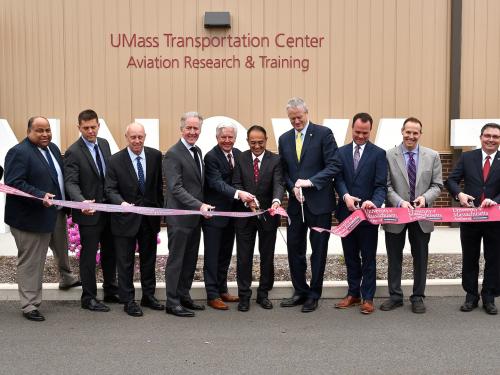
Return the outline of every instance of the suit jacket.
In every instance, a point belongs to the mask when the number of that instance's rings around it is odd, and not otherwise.
[[[463,192],[474,197],[474,205],[479,207],[481,194],[484,193],[485,197],[493,200],[500,204],[500,154],[498,151],[492,164],[486,181],[483,181],[482,167],[482,153],[481,149],[470,151],[462,154],[457,164],[449,176],[446,182],[446,186],[450,193],[455,199],[461,191],[459,184],[463,179],[464,185]]]
[[[340,171],[340,167],[334,157],[337,147],[333,134],[329,128],[322,126],[316,125],[310,122],[303,143],[300,160],[300,163],[297,158],[295,144],[295,130],[292,129],[283,134],[279,139],[279,152],[282,162],[285,185],[289,193],[288,213],[299,215],[301,210],[299,202],[297,201],[293,192],[293,188],[297,179],[309,179],[315,187],[304,189],[304,195],[307,206],[312,213],[316,215],[330,213],[336,208],[335,195],[333,183],[334,175]]]
[[[205,203],[215,206],[215,210],[220,211],[231,211],[235,209],[236,203],[234,196],[237,189],[232,186],[232,178],[234,169],[230,168],[229,163],[224,153],[217,144],[204,156],[205,170],[205,180],[204,193]],[[215,217],[204,220],[204,225],[214,226],[222,228],[228,225],[230,218],[226,217]],[[235,166],[241,152],[239,149],[233,147],[232,152]]]
[[[253,158],[250,149],[240,155],[233,174],[233,184],[236,189],[240,190],[244,190],[256,196],[262,210],[270,208],[274,199],[282,200],[284,192],[284,186],[281,161],[279,156],[271,152],[266,150],[260,163],[259,180],[257,184],[255,183],[254,176]],[[266,220],[262,220],[262,225],[265,230],[270,230],[275,228],[279,225],[280,215],[272,216],[266,215]],[[235,227],[243,227],[247,225],[249,218],[240,218],[235,221]],[[241,203],[238,210],[250,211]]]
[[[431,207],[436,199],[440,196],[443,185],[442,178],[442,170],[441,161],[438,153],[431,149],[419,145],[419,150],[415,189],[415,197],[424,196],[427,207]],[[399,201],[410,201],[410,190],[407,169],[401,145],[387,151],[388,172],[387,179],[387,189],[388,187],[386,207],[398,207]],[[399,233],[404,229],[405,224],[383,224],[384,230],[392,233]],[[424,233],[431,233],[434,229],[434,223],[427,221],[418,221],[421,228]]]
[[[205,166],[202,161],[202,169],[200,176],[194,159],[190,151],[184,145],[180,140],[165,153],[163,164],[163,170],[166,181],[166,207],[176,209],[199,210],[203,203],[204,197],[203,193],[205,174]],[[181,226],[194,228],[200,224],[201,215],[185,215],[181,216],[166,216],[167,225],[174,226]],[[201,162],[203,159],[201,150],[196,146],[197,152]]]
[[[336,175],[335,182],[335,187],[339,196],[338,207],[336,212],[336,216],[339,221],[346,219],[351,213],[348,209],[342,197],[347,193],[361,199],[360,205],[367,200],[372,201],[377,207],[381,207],[386,197],[387,191],[386,183],[387,181],[387,164],[385,151],[371,143],[367,142],[364,147],[364,149],[356,171],[354,171],[353,152],[353,142],[339,148],[335,157],[340,159],[342,164],[342,171]],[[361,224],[369,224],[367,221]]]
[[[49,164],[36,145],[30,142],[28,138],[24,140],[10,149],[5,157],[5,184],[42,199],[47,192],[55,195],[59,187],[58,182],[49,171]],[[47,208],[40,201],[7,194],[5,210],[5,223],[17,229],[30,232],[47,233],[53,232],[57,215],[57,210],[54,206]],[[51,142],[48,146],[62,172],[63,166],[60,149]]]
[[[128,152],[127,148],[123,149],[110,157],[106,166],[105,189],[105,195],[108,202],[119,205],[125,201],[139,206],[152,207],[162,207],[163,201],[163,187],[161,161],[162,157],[161,152],[152,148],[144,147],[146,163],[145,180],[145,190],[144,194],[139,190],[138,178]],[[127,213],[113,213],[111,216],[111,227],[113,235],[132,237],[136,235],[140,227],[142,219],[142,215]],[[160,229],[161,216],[145,216],[150,224],[152,231],[158,233]]]
[[[64,161],[65,188],[69,198],[74,201],[93,200],[97,203],[105,203],[104,185],[95,162],[89,150],[82,137],[81,137],[65,151]],[[73,220],[77,223],[83,225],[94,225],[98,223],[102,212],[97,211],[92,215],[82,215],[81,210],[73,209],[72,212]],[[96,138],[104,159],[102,162],[107,166],[111,153],[109,144],[104,138]]]
[[[3,174],[4,170],[0,165],[0,180],[3,176]]]

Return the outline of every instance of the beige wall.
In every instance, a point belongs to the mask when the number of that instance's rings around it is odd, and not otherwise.
[[[178,120],[182,112],[195,109],[205,116],[224,115],[237,119],[245,126],[255,123],[271,128],[271,117],[285,117],[284,107],[289,96],[303,96],[309,104],[311,121],[321,122],[325,118],[350,118],[358,111],[371,112],[377,125],[379,118],[416,116],[424,122],[423,143],[442,151],[449,150],[449,120],[448,116],[450,0],[203,0],[0,0],[0,117],[8,119],[20,139],[24,134],[29,115],[40,114],[61,119],[63,151],[77,136],[75,124],[78,112],[88,107],[94,108],[106,120],[119,144],[123,147],[123,127],[134,118],[160,118],[160,144],[163,151],[178,138]],[[178,35],[245,34],[273,36],[279,32],[295,35],[316,35],[325,37],[326,45],[320,49],[262,48],[206,51],[160,48],[146,51],[140,48],[111,48],[109,38],[111,32],[154,35],[171,32]],[[249,69],[205,70],[126,70],[129,55],[144,56],[181,57],[186,54],[202,57],[244,56],[261,54],[289,56],[291,51],[295,57],[310,58],[310,71]],[[488,66],[495,71],[489,90],[495,94],[492,102],[477,97],[472,107],[480,111],[498,107],[498,40],[499,25],[493,25],[494,16],[477,4],[489,21],[488,32],[496,33],[496,59]],[[203,13],[212,10],[231,11],[232,27],[229,31],[208,31],[203,28]],[[490,1],[488,5],[498,11],[498,2]],[[473,59],[486,59],[484,51],[480,58],[473,54]],[[482,77],[486,72],[473,73]]]
[[[496,0],[463,0],[462,35],[462,60],[461,83],[461,118],[500,118],[500,2]]]

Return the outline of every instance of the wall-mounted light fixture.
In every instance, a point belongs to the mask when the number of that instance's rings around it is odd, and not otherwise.
[[[207,28],[229,28],[231,27],[230,22],[230,13],[228,12],[205,12],[204,21],[204,27]]]

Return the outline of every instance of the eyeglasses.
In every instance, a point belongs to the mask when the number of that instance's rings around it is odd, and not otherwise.
[[[482,137],[486,139],[500,140],[500,136],[499,135],[483,134]]]

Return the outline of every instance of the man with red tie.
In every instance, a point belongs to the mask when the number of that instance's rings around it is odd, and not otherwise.
[[[463,153],[460,159],[447,180],[446,185],[452,196],[464,207],[489,207],[500,203],[500,156],[497,151],[500,143],[500,125],[493,123],[487,123],[482,127],[480,138],[482,148]],[[485,263],[481,295],[483,307],[488,314],[495,316],[498,312],[493,299],[500,295],[500,256],[497,243],[500,223],[491,221],[478,223],[460,223],[460,233],[463,259],[462,272],[462,285],[466,293],[466,300],[459,309],[464,312],[470,312],[478,306],[480,296],[478,290],[479,262],[482,239]],[[462,179],[464,183],[463,192],[459,186]]]

